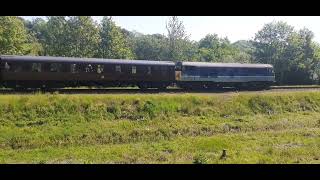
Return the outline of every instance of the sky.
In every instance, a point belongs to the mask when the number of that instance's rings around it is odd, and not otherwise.
[[[240,40],[249,40],[254,38],[255,34],[262,28],[264,24],[274,21],[282,21],[286,22],[290,25],[294,26],[296,30],[301,29],[305,27],[312,31],[315,35],[314,40],[320,43],[320,16],[177,16],[184,24],[186,32],[188,33],[191,40],[198,41],[206,35],[216,33],[220,37],[227,37],[232,42]],[[162,34],[167,34],[165,26],[167,19],[168,21],[169,16],[113,16],[113,19],[117,25],[131,31],[135,30],[136,31],[145,34],[153,34],[157,33]],[[21,16],[27,19],[31,20],[37,17],[41,17],[47,19],[43,16]],[[103,16],[93,16],[94,21],[100,22]]]

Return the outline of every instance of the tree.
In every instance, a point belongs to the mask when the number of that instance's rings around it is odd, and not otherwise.
[[[199,48],[213,49],[217,49],[220,45],[221,44],[220,40],[221,41],[217,34],[209,34],[204,37],[204,38],[199,41]]]
[[[265,25],[256,35],[254,42],[255,49],[254,54],[255,60],[262,63],[268,63],[274,65],[276,75],[276,79],[279,84],[311,84],[316,79],[317,75],[316,69],[318,65],[319,60],[314,52],[316,47],[312,41],[314,35],[310,30],[306,29],[295,31],[293,27],[288,25],[283,22],[273,22]]]
[[[35,55],[37,54],[38,46],[39,45],[32,36],[29,35],[27,30],[24,24],[23,20],[15,16],[1,16],[0,19],[0,54],[19,55],[27,55],[25,54]]]
[[[232,46],[241,51],[246,53],[251,54],[254,52],[254,48],[255,48],[252,41],[246,40],[240,40],[238,41],[237,41],[233,43],[232,42]]]
[[[286,23],[284,22],[274,22],[266,24],[255,36],[254,41],[255,50],[254,53],[254,57],[257,62],[270,64],[274,65],[275,69],[276,79],[278,83],[283,84],[285,76],[284,78],[285,73],[289,70],[288,62],[288,58],[284,52],[289,44],[289,39],[292,35],[294,28]]]
[[[26,27],[28,34],[28,36],[29,42],[34,46],[31,48],[33,52],[32,54],[43,55],[44,55],[44,50],[43,45],[45,44],[44,33],[46,32],[45,30],[46,22],[41,18],[36,18],[35,20],[31,21],[25,20],[23,19],[25,27]]]
[[[45,44],[45,40],[46,28],[47,24],[45,20],[41,18],[37,18],[30,22],[26,21],[25,25],[27,28],[30,34],[32,34],[41,44]]]
[[[209,34],[199,41],[199,51],[201,59],[201,61],[212,62],[223,62],[223,53],[222,44],[224,43],[224,48],[226,47],[225,42],[222,40],[224,39],[220,39],[217,34]]]
[[[43,29],[44,33],[44,41],[42,41],[42,44],[44,48],[44,53],[45,55],[54,56],[69,56],[71,51],[72,51],[71,46],[70,38],[68,35],[70,31],[69,30],[68,23],[65,16],[49,16],[45,28]]]
[[[313,41],[312,43],[313,34],[310,30],[306,29],[302,29],[297,32],[294,32],[289,40],[289,45],[285,52],[288,58],[289,62],[288,61],[289,70],[286,74],[285,82],[291,84],[295,83],[302,84],[310,84],[314,82],[315,65],[318,60],[315,56],[314,52],[316,47],[315,47]]]
[[[198,42],[194,41],[184,40],[182,40],[183,45],[182,48],[182,55],[180,60],[183,61],[199,61],[200,59],[199,51],[198,50],[198,46],[199,48]]]
[[[70,48],[69,56],[78,57],[92,57],[96,56],[98,52],[98,48],[100,41],[99,30],[97,26],[93,20],[90,16],[72,16],[67,22],[68,26],[66,34],[68,35],[69,39],[69,46],[70,44],[69,50]]]
[[[159,34],[156,34],[152,35],[145,35],[136,37],[134,43],[134,51],[136,55],[137,59],[146,60],[167,60],[168,58],[168,51],[167,38],[164,36]]]
[[[183,52],[187,42],[188,42],[188,37],[185,31],[185,29],[182,21],[179,21],[178,17],[176,16],[171,16],[169,20],[166,25],[166,28],[168,32],[169,46],[169,56],[168,54],[169,59],[173,61],[177,61],[183,59]]]
[[[201,61],[210,62],[226,62],[224,63],[238,62],[245,63],[250,62],[251,56],[246,52],[239,49],[235,46],[231,44],[228,38],[219,38],[217,34],[209,34],[199,41],[199,51],[200,59]]]
[[[35,19],[30,26],[31,31],[43,46],[43,55],[56,56],[79,57],[94,57],[97,55],[99,42],[100,41],[99,32],[97,25],[90,16],[73,16],[69,17],[61,16],[49,16],[47,23],[42,19]]]
[[[320,84],[320,44],[316,43],[313,43],[314,55],[314,62],[312,68],[313,74],[313,78],[317,84]]]
[[[100,35],[101,41],[99,47],[99,52],[98,56],[104,58],[115,58],[120,59],[124,58],[129,59],[133,59],[134,55],[128,44],[127,40],[119,27],[116,26],[111,17],[103,17],[101,24],[100,31]]]

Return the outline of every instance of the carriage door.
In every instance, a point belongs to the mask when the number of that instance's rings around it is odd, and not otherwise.
[[[71,76],[72,78],[70,79],[75,80],[79,80],[80,78],[78,77],[80,77],[79,73],[80,71],[79,64],[75,63],[71,63],[73,64],[70,64],[70,71],[72,75]]]

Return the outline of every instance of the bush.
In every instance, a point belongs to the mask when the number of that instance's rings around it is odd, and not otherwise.
[[[121,117],[121,108],[120,107],[116,105],[111,105],[113,106],[108,106],[107,108],[107,112],[110,113],[117,119]]]
[[[142,111],[148,114],[151,119],[155,117],[156,115],[156,106],[153,102],[149,101],[147,101],[144,105],[142,109]]]
[[[207,164],[208,163],[208,159],[204,156],[206,155],[200,154],[198,156],[197,154],[194,158],[193,164]]]

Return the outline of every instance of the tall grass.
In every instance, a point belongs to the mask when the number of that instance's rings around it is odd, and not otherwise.
[[[126,153],[136,153],[131,155],[136,158],[130,160],[129,155],[123,158],[120,150],[114,155],[106,150],[107,155],[103,156],[108,162],[161,162],[178,162],[184,158],[183,162],[196,163],[220,162],[216,156],[211,156],[204,151],[210,143],[217,154],[224,148],[229,147],[228,143],[236,144],[241,148],[248,148],[234,141],[242,141],[247,138],[246,134],[251,133],[256,144],[251,146],[259,149],[261,143],[261,148],[265,149],[266,144],[262,143],[258,138],[267,139],[264,133],[270,133],[273,137],[278,133],[287,138],[284,134],[291,138],[294,130],[298,132],[299,136],[314,137],[318,138],[320,123],[320,92],[294,92],[290,93],[246,94],[214,95],[207,96],[197,95],[174,95],[170,94],[150,95],[65,95],[53,94],[17,95],[0,95],[0,162],[12,162],[9,157],[9,151],[19,158],[14,152],[25,152],[25,156],[21,156],[20,161],[37,161],[26,155],[32,152],[37,153],[43,149],[49,149],[49,154],[57,151],[53,149],[78,148],[85,152],[70,152],[71,154],[82,153],[89,160],[101,162],[86,152],[90,147],[103,146],[122,147]],[[143,146],[168,143],[168,148],[178,148],[174,152],[154,154],[157,159],[140,154],[144,159],[138,158],[137,151],[127,149],[135,144]],[[223,140],[232,137],[229,143],[211,140],[203,144],[195,144],[190,140],[194,138],[199,139],[204,143],[208,137],[221,136]],[[196,146],[194,150],[190,150],[191,147],[186,147],[188,151],[180,150],[177,141],[182,138],[191,146]],[[277,160],[261,158],[256,154],[249,162],[256,161],[261,163],[277,161],[282,162],[281,158]],[[319,148],[318,144],[313,141],[309,145]],[[150,153],[148,147],[139,153]],[[270,153],[276,150],[272,148],[265,151]],[[239,162],[242,158],[237,158],[233,160]],[[305,136],[304,131],[310,133]],[[280,154],[277,154],[275,158],[279,158]],[[225,162],[233,162],[229,159]]]
[[[7,96],[0,96],[0,118],[12,122],[28,122],[42,119],[44,121],[78,121],[82,120],[86,121],[99,120],[103,119],[107,120],[124,119],[133,120],[165,118],[176,116],[213,116],[217,117],[225,115],[246,115],[263,114],[267,115],[274,114],[279,114],[287,112],[308,111],[319,112],[320,108],[320,93],[288,93],[286,94],[248,95],[210,96],[174,95],[165,96],[161,95],[127,95],[121,97],[109,95],[97,95],[93,96],[87,95],[40,95],[42,94],[28,96],[28,95],[17,96],[13,95]]]

